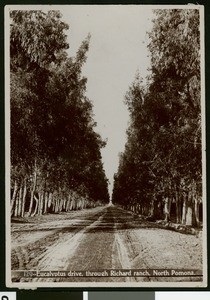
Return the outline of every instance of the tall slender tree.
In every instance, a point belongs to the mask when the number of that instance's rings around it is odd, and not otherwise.
[[[87,79],[82,74],[82,67],[86,60],[89,46],[90,36],[82,42],[75,58],[68,57],[66,50],[68,46],[65,32],[69,26],[62,21],[60,11],[50,11],[46,13],[41,11],[11,11],[10,49],[11,75],[11,185],[12,189],[11,202],[11,216],[20,216],[41,214],[49,212],[57,212],[99,205],[109,201],[107,181],[101,161],[100,150],[105,144],[94,130],[96,124],[93,119],[92,105],[90,100],[85,96]],[[95,176],[91,183],[87,180],[87,176]]]
[[[199,209],[202,204],[202,194],[201,183],[202,179],[201,156],[201,130],[200,59],[200,46],[199,9],[171,9],[167,10],[156,10],[152,30],[149,34],[150,42],[148,46],[151,57],[151,75],[144,88],[138,77],[134,82],[127,93],[126,98],[131,120],[128,135],[127,145],[120,164],[118,172],[115,176],[115,180],[113,196],[113,202],[121,203],[121,193],[126,189],[123,205],[134,210],[140,210],[144,214],[154,218],[163,218],[167,221],[171,220],[188,225],[199,225],[200,220]]]

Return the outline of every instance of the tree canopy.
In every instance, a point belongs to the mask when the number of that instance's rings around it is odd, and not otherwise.
[[[12,189],[11,214],[15,216],[33,215],[38,213],[55,212],[92,206],[100,205],[109,201],[107,178],[106,178],[102,163],[100,150],[106,144],[95,131],[95,124],[91,101],[85,96],[87,79],[82,74],[82,68],[86,60],[89,47],[90,35],[83,41],[74,58],[68,56],[67,50],[68,46],[66,32],[69,26],[62,21],[62,15],[57,11],[50,11],[46,13],[42,11],[11,11],[10,48],[11,118],[11,185]]]
[[[113,202],[120,204],[127,208],[153,218],[162,218],[191,225],[193,223],[198,225],[200,220],[199,209],[202,201],[201,132],[201,106],[200,65],[200,30],[199,9],[162,9],[154,11],[153,29],[149,34],[149,41],[148,48],[151,58],[151,73],[145,85],[138,74],[124,98],[130,113],[130,123],[127,133],[127,142],[124,153],[121,154],[119,169],[115,176],[113,195]]]

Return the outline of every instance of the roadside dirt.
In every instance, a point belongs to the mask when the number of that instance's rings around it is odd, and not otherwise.
[[[202,235],[191,235],[158,228],[153,228],[151,223],[145,222],[137,218],[132,214],[121,209],[112,206],[110,207],[101,207],[88,210],[78,211],[56,215],[51,215],[39,216],[22,220],[14,220],[11,227],[12,249],[11,261],[13,270],[82,270],[129,269],[165,269],[169,268],[182,269],[202,269]],[[36,281],[136,281],[187,281],[191,278],[159,278],[154,277],[150,278],[146,277],[126,278],[119,277],[93,278],[89,277],[81,278],[68,278],[32,279]],[[27,281],[32,280],[14,277],[13,281]]]

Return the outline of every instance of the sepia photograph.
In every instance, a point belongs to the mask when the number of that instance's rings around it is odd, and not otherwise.
[[[7,5],[5,9],[5,72],[6,200],[6,287],[31,288],[48,287],[207,287],[207,232],[205,132],[204,23],[204,7],[198,5],[16,5]]]

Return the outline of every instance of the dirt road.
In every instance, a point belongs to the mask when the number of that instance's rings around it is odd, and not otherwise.
[[[164,229],[156,228],[151,223],[143,222],[136,216],[128,212],[114,206],[107,206],[92,209],[55,215],[38,216],[27,220],[25,223],[17,222],[12,222],[12,270],[75,270],[86,271],[116,269],[187,269],[202,269],[202,236],[189,235]],[[138,281],[166,281],[166,278],[144,276],[146,277],[103,277],[90,277],[80,278],[76,277],[64,278],[40,278],[31,280],[46,281],[129,281],[133,280]],[[187,279],[178,277],[178,278],[167,278],[168,281],[182,281]],[[21,279],[16,277],[14,280],[18,281]]]

